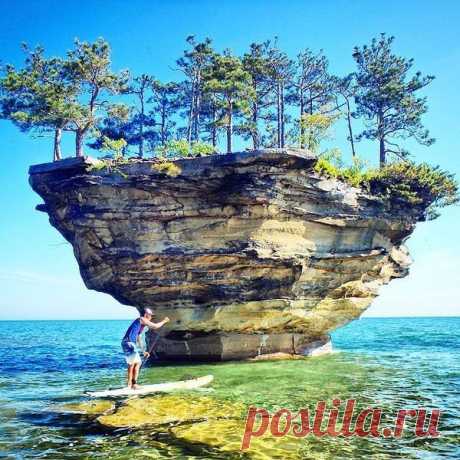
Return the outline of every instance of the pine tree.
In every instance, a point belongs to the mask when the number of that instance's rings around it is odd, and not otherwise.
[[[170,140],[173,138],[176,123],[174,116],[180,106],[179,91],[179,85],[173,82],[163,83],[159,81],[154,81],[152,87],[153,92],[149,102],[153,102],[153,113],[157,116],[156,131],[159,144],[163,146]]]
[[[80,110],[78,115],[72,120],[76,137],[76,156],[83,156],[83,142],[90,129],[96,126],[100,118],[111,105],[107,97],[111,95],[118,94],[125,90],[128,79],[128,72],[123,72],[116,74],[110,70],[110,48],[107,42],[101,38],[92,43],[75,41],[75,48],[68,53],[68,58],[66,62],[66,70],[69,80],[79,88],[79,94]]]
[[[186,81],[181,86],[183,103],[187,111],[187,120],[186,137],[189,144],[194,140],[198,140],[200,129],[200,116],[203,98],[203,74],[211,62],[214,52],[211,45],[211,41],[208,37],[202,42],[197,42],[194,36],[189,36],[186,40],[191,49],[184,50],[184,55],[176,61],[179,69],[183,72],[186,77]]]
[[[80,106],[76,101],[78,93],[78,86],[68,80],[65,70],[65,62],[59,58],[48,59],[44,57],[44,48],[38,47],[32,50],[25,43],[22,48],[26,54],[25,67],[19,71],[13,65],[8,65],[3,68],[0,80],[0,112],[2,118],[9,119],[23,131],[41,134],[50,132],[54,133],[54,140],[53,157],[55,161],[61,159],[61,143],[62,131],[70,129],[70,123],[74,118],[79,116]]]
[[[347,122],[348,135],[347,138],[350,143],[353,158],[355,158],[356,154],[352,122],[353,117],[352,104],[354,97],[356,96],[357,88],[354,74],[350,74],[344,77],[332,77],[333,90],[336,101],[335,105],[336,109],[345,114]]]
[[[311,50],[307,49],[298,54],[295,66],[296,71],[292,79],[292,92],[287,99],[298,107],[299,119],[299,142],[301,148],[312,148],[312,146],[304,144],[304,140],[312,137],[305,134],[306,124],[302,122],[305,114],[311,115],[320,114],[324,115],[332,109],[328,105],[332,100],[333,96],[332,87],[332,81],[328,71],[328,61],[321,51],[315,55]]]
[[[251,43],[249,52],[245,54],[242,59],[244,69],[250,74],[252,80],[253,98],[250,108],[248,120],[244,131],[251,137],[254,151],[260,147],[262,139],[259,124],[260,119],[267,120],[267,115],[265,111],[270,104],[269,95],[273,89],[271,78],[270,54],[269,56],[271,44],[269,40],[262,43]]]
[[[276,108],[276,132],[277,148],[284,148],[286,136],[285,134],[286,128],[286,113],[285,109],[286,101],[286,93],[290,88],[290,82],[292,78],[294,70],[293,62],[285,53],[279,49],[276,38],[273,46],[270,47],[268,54],[271,84],[272,84],[274,99],[273,103]]]
[[[147,129],[153,127],[155,123],[149,115],[147,108],[147,104],[155,82],[155,77],[145,74],[141,74],[140,76],[134,78],[131,83],[124,92],[135,96],[135,103],[133,109],[133,114],[129,123],[126,127],[137,134],[130,136],[129,141],[127,138],[128,144],[134,143],[138,145],[138,155],[141,159],[144,155],[144,145],[146,138],[150,139],[153,135],[152,129]]]
[[[409,73],[413,65],[413,59],[408,59],[395,55],[392,51],[393,38],[382,34],[378,39],[374,38],[369,46],[365,45],[361,48],[355,47],[353,57],[357,65],[356,77],[357,85],[357,93],[355,99],[357,107],[356,115],[364,118],[367,127],[357,138],[365,138],[379,141],[379,158],[381,167],[387,162],[387,154],[391,153],[401,158],[406,157],[408,153],[394,140],[412,138],[423,145],[430,145],[435,141],[423,126],[421,119],[423,114],[427,112],[426,98],[418,97],[418,91],[430,83],[435,78],[431,76],[423,76],[418,71],[410,78]]]
[[[222,119],[224,120],[227,136],[227,153],[232,153],[232,142],[234,122],[234,115],[240,114],[247,109],[254,95],[252,87],[251,75],[244,69],[241,61],[238,57],[234,56],[227,50],[221,55],[214,55],[210,66],[204,73],[204,90],[215,95],[218,106],[223,113]]]
[[[220,109],[219,99],[216,94],[209,91],[208,89],[203,92],[203,98],[201,108],[202,134],[203,139],[211,144],[216,151],[220,131],[224,128],[224,122],[223,113]]]

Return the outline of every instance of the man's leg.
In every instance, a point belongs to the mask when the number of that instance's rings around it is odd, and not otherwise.
[[[140,363],[136,363],[135,365],[134,363],[133,376],[133,384],[136,385],[137,385],[137,379],[139,376],[139,370],[141,367]]]
[[[127,375],[127,385],[130,389],[132,387],[132,383],[133,379],[134,371],[135,364],[128,364]]]
[[[140,363],[135,363],[133,369],[133,386],[137,384],[137,381],[140,369]]]

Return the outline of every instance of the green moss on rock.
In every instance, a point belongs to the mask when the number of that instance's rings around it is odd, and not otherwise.
[[[172,423],[180,423],[207,419],[228,418],[232,417],[237,418],[241,417],[244,411],[244,406],[223,401],[219,401],[211,397],[206,396],[190,397],[184,398],[184,395],[166,395],[153,397],[137,398],[128,400],[112,413],[98,417],[97,421],[102,425],[109,428],[121,428],[125,427],[134,428],[149,425],[162,425]]]

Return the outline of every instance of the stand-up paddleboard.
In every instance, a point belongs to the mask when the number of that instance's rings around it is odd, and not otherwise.
[[[122,388],[111,390],[92,392],[86,392],[85,394],[93,398],[114,397],[126,396],[143,395],[159,392],[167,392],[177,390],[189,390],[199,388],[211,383],[213,379],[213,375],[207,375],[205,376],[188,380],[140,386],[138,389]]]

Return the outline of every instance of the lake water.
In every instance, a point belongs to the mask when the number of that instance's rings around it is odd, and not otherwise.
[[[328,459],[347,458],[416,459],[460,458],[460,318],[366,318],[352,323],[333,334],[334,354],[305,360],[153,367],[142,371],[141,383],[153,383],[209,374],[214,374],[213,392],[205,393],[217,401],[264,407],[271,412],[284,407],[294,411],[300,408],[314,408],[316,401],[355,398],[362,406],[381,407],[392,413],[405,408],[441,408],[439,438],[416,438],[412,435],[400,439],[380,438],[306,437],[293,446],[281,438],[279,446],[272,440],[242,453],[228,448],[242,433],[212,433],[212,425],[195,425],[206,427],[206,433],[200,433],[196,442],[173,434],[169,427],[106,431],[97,424],[85,422],[60,411],[64,404],[85,400],[82,391],[124,386],[125,368],[119,342],[130,321],[60,321],[0,322],[0,458],[19,458],[86,459],[92,458],[129,459],[160,458],[183,459],[238,458],[311,458]],[[184,393],[184,398],[195,397]]]

